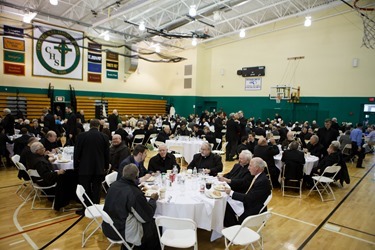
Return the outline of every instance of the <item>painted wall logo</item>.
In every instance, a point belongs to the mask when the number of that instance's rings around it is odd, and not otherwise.
[[[45,25],[41,28],[36,28],[34,31],[34,36],[38,38],[34,44],[34,60],[33,75],[38,75],[56,77],[65,78],[82,79],[82,53],[83,33],[75,31],[58,29],[53,27],[52,29],[46,30]]]

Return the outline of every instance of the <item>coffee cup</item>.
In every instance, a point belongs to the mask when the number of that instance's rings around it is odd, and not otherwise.
[[[171,174],[172,172],[172,170],[167,170],[167,174]]]
[[[220,172],[216,175],[219,177],[223,177],[224,173]]]
[[[159,198],[161,199],[165,199],[166,193],[166,189],[165,188],[161,188],[159,191],[159,195],[160,193]]]
[[[187,169],[187,174],[192,174],[192,169]]]

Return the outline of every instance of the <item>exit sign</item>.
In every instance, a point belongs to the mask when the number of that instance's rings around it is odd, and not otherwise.
[[[369,102],[374,102],[375,98],[374,97],[370,97],[369,100]]]
[[[65,97],[63,96],[56,96],[55,99],[56,102],[65,102]]]

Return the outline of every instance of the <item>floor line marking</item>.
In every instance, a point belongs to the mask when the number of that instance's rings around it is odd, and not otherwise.
[[[43,223],[59,219],[65,217],[69,216],[70,215],[74,215],[74,213],[70,213],[68,214],[67,214],[60,216],[44,220],[45,221],[41,221],[34,223],[33,223],[23,226],[23,228],[25,228],[33,226],[40,224],[44,224]]]
[[[365,242],[370,244],[375,245],[375,242],[369,241],[355,236],[348,234],[340,232],[329,230],[325,228],[321,228],[324,230],[335,233],[348,237],[354,239]]]
[[[26,240],[20,240],[9,244],[9,246],[12,246],[23,242]]]
[[[354,231],[364,234],[371,236],[375,236],[375,234],[373,234],[363,231],[350,227],[340,224],[332,222],[328,221],[330,222],[327,222],[327,223],[335,225],[341,227]]]
[[[19,231],[20,232],[24,231],[23,230],[23,229],[19,223],[17,218],[20,210],[26,203],[26,201],[25,201],[19,205],[15,211],[13,215],[13,220],[14,224]],[[37,246],[28,235],[27,233],[22,233],[22,235],[24,238],[29,244],[32,248],[36,250],[39,249]]]
[[[315,224],[300,220],[295,218],[280,214],[273,212],[271,212],[271,213],[276,215],[282,217],[292,220],[305,224],[315,227],[317,227],[317,225],[315,225]]]

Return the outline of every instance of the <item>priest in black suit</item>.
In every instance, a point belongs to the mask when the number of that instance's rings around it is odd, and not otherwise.
[[[244,207],[244,211],[238,218],[232,208],[228,203],[225,213],[224,222],[224,227],[229,227],[235,225],[240,224],[249,216],[258,214],[262,208],[266,200],[271,193],[271,186],[269,181],[264,170],[266,166],[266,162],[259,157],[255,157],[250,161],[249,170],[254,177],[251,184],[246,193],[242,193],[236,192],[230,189],[226,189],[226,193],[233,199],[243,202]],[[267,211],[266,207],[263,211]]]
[[[201,152],[197,154],[194,155],[193,159],[188,166],[188,169],[194,169],[195,166],[197,169],[203,169],[204,173],[208,174],[212,176],[216,176],[217,174],[223,170],[223,164],[221,160],[221,156],[212,153],[211,150],[212,150],[210,145],[208,142],[204,142],[201,146]]]

